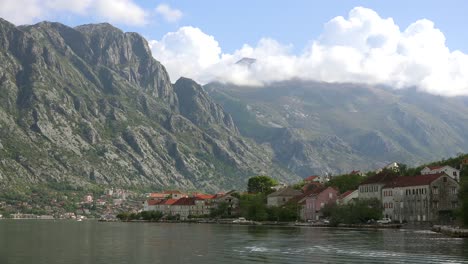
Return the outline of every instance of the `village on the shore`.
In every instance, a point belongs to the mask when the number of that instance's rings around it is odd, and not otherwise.
[[[264,192],[263,204],[255,199],[258,193],[252,192],[243,193],[232,191],[213,194],[195,193],[190,194],[175,190],[169,190],[147,194],[147,198],[143,203],[142,211],[149,212],[158,212],[158,219],[165,219],[185,221],[194,219],[223,218],[233,219],[236,223],[252,220],[291,220],[313,223],[329,223],[333,221],[340,223],[376,223],[380,224],[405,223],[455,224],[456,212],[460,205],[458,192],[460,187],[460,169],[468,165],[468,158],[464,158],[457,168],[446,165],[424,167],[416,176],[402,176],[397,172],[401,171],[397,162],[391,163],[366,177],[363,173],[356,171],[338,177],[346,177],[363,178],[356,189],[345,190],[335,181],[329,177],[320,175],[307,177],[300,183],[290,186],[282,184],[271,186],[271,190]],[[359,214],[357,219],[346,219],[346,215],[340,217],[340,211],[335,208],[347,208],[351,212],[353,208]],[[365,212],[359,211],[357,204],[363,205],[374,210]],[[128,215],[120,215],[122,219],[133,219]],[[258,176],[250,179],[255,180],[266,176]],[[266,213],[262,216],[261,208],[265,208]],[[334,217],[339,219],[329,219]]]
[[[46,207],[48,214],[40,215],[19,212],[9,215],[11,219],[77,219],[96,218],[105,221],[142,221],[181,221],[239,223],[281,222],[328,225],[351,224],[400,224],[408,223],[457,225],[461,222],[457,219],[462,202],[459,193],[461,172],[466,172],[468,165],[468,156],[458,160],[457,166],[453,163],[434,166],[419,167],[417,171],[409,172],[405,165],[393,162],[375,171],[363,173],[356,171],[337,176],[317,175],[306,177],[302,181],[292,185],[282,184],[267,176],[255,176],[249,179],[246,192],[234,190],[209,194],[197,192],[186,192],[179,190],[166,190],[143,194],[121,189],[106,189],[104,193],[97,197],[90,193],[81,197],[72,211],[61,206],[61,202],[54,199]],[[9,207],[16,208],[2,202],[1,207]],[[28,208],[34,206],[27,204]],[[58,205],[50,209],[54,204]]]

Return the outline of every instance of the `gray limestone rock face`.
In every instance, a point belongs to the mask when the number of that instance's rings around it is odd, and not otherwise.
[[[66,182],[81,186],[92,184],[142,188],[160,188],[168,186],[182,188],[217,191],[221,189],[243,188],[249,177],[263,171],[284,182],[298,179],[297,175],[276,164],[270,147],[261,145],[241,136],[231,116],[219,105],[215,103],[201,86],[188,79],[181,79],[173,86],[164,67],[152,57],[148,44],[144,38],[135,33],[126,33],[108,24],[92,24],[72,28],[58,23],[42,22],[34,25],[17,27],[6,21],[0,19],[0,132],[0,172],[4,180],[12,184],[29,183]]]

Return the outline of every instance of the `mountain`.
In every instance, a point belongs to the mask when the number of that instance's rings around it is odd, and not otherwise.
[[[40,183],[48,184],[63,183],[84,187],[96,184],[141,188],[152,188],[175,187],[187,189],[214,190],[244,187],[248,177],[257,174],[267,174],[286,182],[296,180],[298,176],[274,163],[273,150],[269,146],[259,144],[242,136],[230,115],[226,113],[220,105],[216,104],[201,86],[191,80],[183,78],[172,84],[164,67],[152,57],[146,39],[135,33],[126,33],[108,24],[92,24],[72,28],[58,23],[42,22],[35,25],[17,27],[0,18],[0,129],[0,187],[9,188]]]
[[[337,84],[294,80],[274,83],[259,87],[238,86],[218,83],[212,83],[205,86],[210,95],[231,114],[242,135],[252,138],[260,144],[272,146],[277,162],[302,176],[327,173],[334,174],[348,172],[355,169],[366,170],[375,169],[394,161],[415,165],[468,151],[468,101],[466,97],[453,98],[433,95],[413,89],[396,90],[384,87],[355,84]]]

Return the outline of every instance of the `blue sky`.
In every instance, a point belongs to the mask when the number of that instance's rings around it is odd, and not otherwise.
[[[209,0],[152,1],[146,0],[0,0],[0,16],[16,24],[29,24],[44,20],[57,21],[72,26],[89,23],[109,22],[124,30],[141,33],[150,43],[154,57],[165,65],[173,81],[181,76],[190,77],[202,83],[218,80],[243,84],[260,85],[266,82],[300,78],[331,82],[350,82],[381,83],[400,88],[415,86],[433,93],[447,95],[468,95],[468,37],[466,33],[468,1],[455,0],[437,1],[368,1],[336,0],[320,1],[292,0],[288,1],[246,0],[229,1]],[[252,57],[258,60],[250,69],[235,67],[235,62],[242,57]]]
[[[435,1],[431,0],[419,1],[363,1],[341,0],[314,1],[306,0],[277,1],[259,0],[255,1],[243,0],[230,1],[208,0],[195,1],[191,0],[165,1],[143,0],[136,0],[132,2],[151,13],[160,4],[167,4],[172,8],[180,10],[183,15],[177,22],[169,22],[153,14],[145,25],[133,26],[127,23],[111,22],[124,30],[138,32],[151,39],[160,39],[165,33],[176,30],[181,26],[192,26],[200,28],[208,34],[215,36],[225,52],[231,52],[238,48],[245,43],[255,44],[261,37],[271,37],[284,43],[293,44],[296,49],[301,49],[311,40],[320,35],[324,23],[337,16],[345,16],[353,7],[361,6],[373,9],[383,17],[392,17],[400,27],[406,27],[411,23],[419,19],[425,18],[431,20],[445,34],[449,48],[468,52],[468,37],[466,33],[468,1],[455,0]],[[87,13],[81,14],[60,11],[58,12],[46,12],[54,15],[43,14],[31,19],[31,23],[43,20],[58,21],[71,26],[82,24],[101,22],[107,19]],[[28,16],[20,11],[33,0],[0,0],[0,7],[11,2],[19,5],[18,16]],[[37,0],[39,4],[47,0]],[[0,16],[5,18],[5,14],[0,12]],[[90,0],[77,0],[83,2]]]

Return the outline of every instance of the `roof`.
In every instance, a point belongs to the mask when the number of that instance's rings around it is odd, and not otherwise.
[[[349,190],[345,192],[339,196],[339,199],[343,199],[345,198],[356,191],[358,190]]]
[[[301,188],[303,192],[307,192],[311,190],[316,188],[324,186],[321,183],[317,182],[311,182],[306,184]]]
[[[147,200],[148,205],[150,206],[159,204],[161,201],[162,200]]]
[[[194,193],[193,196],[200,199],[204,200],[208,199],[212,199],[216,197],[217,195],[206,194],[200,193]]]
[[[268,195],[268,197],[286,196],[291,196],[293,197],[301,194],[301,192],[291,187],[285,187],[287,188],[283,188]]]
[[[304,177],[304,181],[313,181],[319,177],[320,176],[314,175],[310,176],[309,176],[305,178]]]
[[[428,185],[440,177],[446,175],[445,173],[438,173],[436,174],[430,174],[414,176],[405,176],[399,177],[390,182],[387,183],[383,188],[407,187],[412,186],[417,186]]]
[[[376,184],[379,183],[384,184],[389,182],[396,178],[398,178],[398,175],[395,174],[387,171],[382,171],[373,176],[370,177],[363,181],[360,185],[372,184]]]
[[[165,193],[163,194],[183,194],[178,190],[167,190],[163,192]]]
[[[162,193],[151,193],[150,192],[149,197],[154,198],[165,198],[169,195],[168,194]]]
[[[178,201],[178,199],[166,199],[168,200],[164,200],[164,201],[160,203],[166,205],[171,205]]]
[[[361,173],[360,170],[354,170],[349,173],[352,175],[360,174]]]
[[[303,199],[310,196],[314,196],[319,194],[325,190],[329,188],[330,187],[327,187],[321,186],[305,192],[301,194],[294,197],[287,202],[290,203],[300,203],[302,204],[306,202]],[[303,201],[301,201],[302,199]]]
[[[201,200],[201,199],[194,197],[184,197],[179,199],[174,203],[171,205],[177,205],[188,206],[195,205],[195,201],[197,200]]]
[[[442,168],[446,166],[444,165],[442,166],[430,166],[426,167],[429,168],[431,170],[437,170]]]

